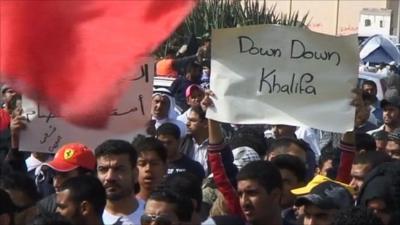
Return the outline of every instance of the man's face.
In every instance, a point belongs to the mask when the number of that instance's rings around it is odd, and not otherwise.
[[[203,120],[199,118],[199,115],[195,112],[191,111],[188,117],[187,124],[188,132],[194,135],[200,131],[201,130],[207,127],[207,120]]]
[[[398,123],[400,116],[400,109],[394,106],[391,106],[389,105],[384,107],[383,118],[384,124],[389,125],[396,126]]]
[[[280,173],[282,177],[283,185],[281,204],[282,208],[285,208],[292,207],[295,201],[296,197],[296,196],[291,193],[290,190],[293,189],[301,187],[302,185],[298,180],[294,173],[292,171],[285,169],[280,169]]]
[[[140,154],[138,158],[137,169],[138,167],[139,175],[138,181],[139,183],[141,188],[144,188],[148,190],[152,190],[153,189],[160,184],[163,178],[166,173],[166,169],[167,167],[166,165],[157,154],[155,151],[148,151]]]
[[[389,156],[391,156],[391,158],[396,160],[400,160],[400,141],[389,140],[387,143],[386,147],[386,151]]]
[[[146,202],[144,215],[142,216],[141,223],[143,225],[154,225],[163,224],[160,222],[156,222],[161,220],[165,221],[169,221],[171,225],[172,224],[179,224],[179,220],[175,212],[175,208],[174,204],[165,202],[163,201],[158,201],[151,199]]]
[[[316,206],[312,204],[306,204],[304,208],[304,225],[332,225],[334,220],[335,215],[338,211],[335,209],[331,209],[325,210],[327,209],[321,209]]]
[[[70,191],[66,188],[65,190],[58,192],[56,196],[56,207],[57,205],[56,211],[61,215],[74,224],[83,224],[84,222],[83,217],[80,212],[80,205],[72,200]]]
[[[275,213],[280,213],[279,207],[281,194],[279,190],[275,190],[269,193],[260,185],[254,180],[242,180],[238,182],[238,195],[240,204],[245,217],[247,221],[251,224],[262,224],[263,222],[271,220]]]
[[[350,186],[352,186],[356,192],[357,193],[361,188],[364,182],[364,179],[369,171],[371,170],[371,166],[368,164],[352,164],[351,173],[352,181],[351,179]]]
[[[366,84],[365,83],[362,87],[363,92],[365,92],[373,96],[376,96],[377,92],[376,88],[372,85]]]
[[[330,159],[327,160],[323,163],[321,168],[318,174],[323,175],[321,176],[326,176],[328,175],[328,171],[332,169],[333,169],[333,161]]]
[[[377,198],[375,199],[369,200],[367,204],[367,207],[372,210],[375,215],[379,218],[380,218],[384,225],[389,225],[391,218],[390,212],[389,211],[384,200]]]
[[[296,130],[296,128],[295,126],[283,125],[273,125],[272,128],[273,133],[275,138],[289,137],[293,137]]]
[[[196,106],[200,105],[201,100],[204,98],[204,92],[200,90],[197,88],[192,88],[190,96],[187,97],[187,104],[192,107],[192,106]]]
[[[163,119],[168,117],[168,113],[170,105],[170,102],[167,96],[157,95],[156,95],[152,97],[151,115],[157,119]]]
[[[17,95],[17,94],[14,89],[10,88],[7,89],[3,92],[2,97],[3,102],[7,104],[7,103],[11,101],[13,97]]]
[[[370,107],[365,104],[360,104],[362,105],[356,108],[355,121],[355,126],[357,127],[362,125],[367,122],[370,114]]]
[[[69,179],[75,177],[79,176],[79,173],[77,169],[74,169],[74,170],[67,172],[60,172],[53,170],[54,174],[53,179],[53,186],[56,192],[60,191],[60,188],[63,183]]]
[[[112,201],[116,201],[130,196],[134,191],[134,185],[137,180],[137,176],[138,172],[136,167],[132,165],[127,154],[120,154],[116,155],[108,155],[100,156],[97,160],[97,175],[102,184],[106,191],[106,195],[108,200]]]
[[[179,155],[179,148],[178,150],[179,144],[179,139],[177,139],[171,135],[163,134],[159,134],[157,138],[162,142],[167,149],[168,151],[168,158],[174,158],[178,153]]]

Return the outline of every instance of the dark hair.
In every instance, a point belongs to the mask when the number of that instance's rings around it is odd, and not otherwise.
[[[7,190],[17,190],[22,192],[28,197],[32,200],[32,204],[41,199],[41,196],[37,190],[37,188],[34,180],[28,176],[28,174],[20,172],[14,172],[16,171],[9,173],[3,175],[0,179],[0,188]]]
[[[373,88],[377,89],[377,86],[375,82],[371,80],[364,80],[362,84],[362,88],[364,85],[369,85],[375,87]]]
[[[200,117],[198,118],[202,121],[206,119],[206,112],[200,107],[202,106],[197,105],[196,106],[192,106],[190,110],[192,111],[190,112],[194,112]]]
[[[255,128],[247,127],[242,127],[237,130],[230,139],[229,144],[232,149],[245,146],[249,147],[253,149],[258,153],[260,157],[264,155],[265,155],[266,151],[268,147],[265,139],[263,131]]]
[[[175,173],[167,176],[162,184],[164,186],[178,193],[196,201],[197,205],[195,209],[198,213],[201,209],[202,203],[202,189],[201,185],[202,185],[201,181],[194,175],[188,172],[183,172],[179,173]]]
[[[324,152],[322,149],[321,151],[321,155],[318,162],[318,168],[321,170],[323,167],[324,163],[328,161],[328,160],[332,160],[332,168],[331,168],[325,172],[327,172],[327,175],[326,176],[332,179],[336,179],[338,168],[340,161],[340,151],[332,147],[329,147],[325,146],[324,149],[325,147]]]
[[[367,152],[363,152],[356,154],[354,159],[353,164],[369,164],[371,167],[371,169],[376,167],[376,166],[381,164],[385,162],[389,162],[392,161],[391,157],[387,154],[385,152],[379,151],[365,151]]]
[[[147,137],[141,141],[137,144],[137,152],[139,156],[144,153],[147,152],[155,152],[164,163],[168,162],[167,161],[167,150],[163,143],[157,139],[153,137]]]
[[[193,210],[193,205],[191,199],[186,196],[165,187],[159,187],[151,193],[147,201],[147,202],[151,200],[160,201],[169,203],[174,204],[175,211],[174,209],[174,211],[180,221],[187,222],[191,221]]]
[[[376,151],[376,144],[375,140],[371,135],[364,133],[357,133],[355,134],[356,150],[358,151],[362,150],[369,151]]]
[[[71,199],[76,203],[79,204],[84,201],[86,201],[90,203],[94,209],[97,216],[100,217],[102,216],[106,202],[106,195],[105,190],[102,184],[96,177],[87,175],[82,175],[84,176],[80,176],[74,177],[69,179],[61,185],[61,190],[69,190]]]
[[[168,135],[172,136],[176,139],[179,139],[180,137],[180,130],[178,126],[172,123],[165,123],[158,127],[157,131],[156,129],[156,134],[157,136],[162,135]]]
[[[237,177],[237,181],[246,180],[253,180],[257,182],[269,193],[277,188],[282,190],[282,179],[279,170],[273,163],[266,161],[252,161],[244,166],[238,173]]]
[[[42,213],[38,215],[34,218],[34,219],[30,225],[72,225],[68,220],[59,214],[57,213]]]
[[[382,221],[370,210],[366,208],[362,207],[353,207],[351,208],[345,209],[338,212],[336,215],[333,225],[383,225]]]
[[[293,144],[296,145],[307,153],[307,152],[309,148],[308,144],[298,139],[287,137],[282,137],[284,138],[279,138],[274,140],[270,146],[269,148],[269,152],[271,152],[275,150],[276,149],[283,148],[287,148],[291,145]]]
[[[109,155],[118,155],[127,154],[131,163],[132,167],[136,167],[137,161],[137,154],[135,148],[128,142],[124,140],[107,140],[95,148],[95,154],[96,158]]]
[[[279,155],[275,157],[271,160],[272,163],[280,169],[286,169],[292,172],[297,178],[298,182],[305,182],[306,178],[306,167],[303,161],[297,157],[290,155],[282,154],[284,155]]]

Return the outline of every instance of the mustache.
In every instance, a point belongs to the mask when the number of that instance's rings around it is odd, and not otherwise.
[[[121,187],[121,185],[120,185],[116,182],[109,182],[104,184],[104,188],[115,187]]]

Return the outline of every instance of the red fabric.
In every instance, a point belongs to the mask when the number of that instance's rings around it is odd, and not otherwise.
[[[1,80],[5,81],[21,92],[45,103],[54,113],[59,114],[74,123],[85,126],[98,127],[105,126],[108,117],[121,91],[119,81],[124,78],[137,68],[143,57],[148,56],[163,41],[173,32],[195,5],[196,0],[130,0],[100,1],[92,0],[72,1],[68,0],[46,1],[18,0],[19,1],[0,0],[0,68]]]
[[[4,131],[6,129],[10,126],[11,119],[9,113],[5,110],[0,108],[0,132]]]
[[[347,145],[342,142],[340,144],[341,155],[340,158],[340,162],[336,179],[337,181],[348,184],[350,183],[352,178],[351,175],[351,171],[352,165],[355,155],[355,147],[352,145]]]

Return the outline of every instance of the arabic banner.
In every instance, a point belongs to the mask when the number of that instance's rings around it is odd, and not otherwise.
[[[24,97],[22,103],[24,115],[27,119],[27,128],[21,133],[20,144],[21,151],[40,152],[55,153],[59,147],[66,143],[73,142],[80,142],[92,148],[94,148],[107,139],[123,139],[130,142],[136,134],[144,132],[146,124],[151,118],[150,112],[153,83],[154,69],[154,62],[150,62],[141,66],[141,70],[137,73],[133,74],[131,78],[121,81],[121,85],[129,85],[128,91],[121,97],[120,101],[110,115],[110,119],[106,129],[93,129],[78,127],[67,122],[63,119],[53,114],[41,104],[33,101]]]
[[[208,118],[224,122],[240,124],[282,124],[304,126],[335,132],[342,132],[353,129],[353,125],[355,110],[350,104],[351,98],[351,89],[355,86],[358,73],[358,48],[356,36],[335,37],[316,33],[300,28],[271,25],[257,25],[244,27],[213,30],[212,35],[211,89],[216,95],[214,102],[216,107],[207,111]]]

